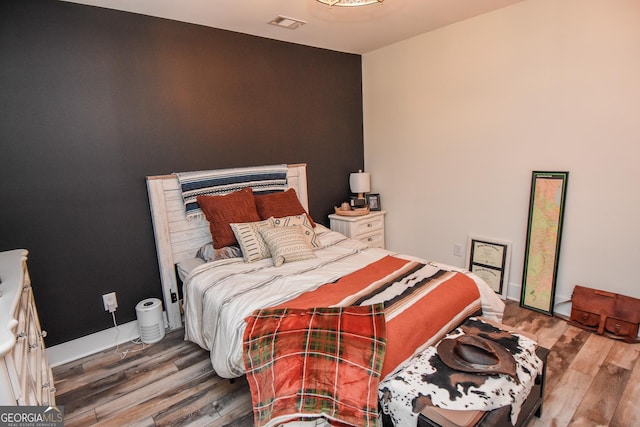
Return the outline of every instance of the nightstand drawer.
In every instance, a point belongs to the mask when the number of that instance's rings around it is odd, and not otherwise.
[[[368,245],[370,247],[380,248],[384,248],[384,231],[377,231],[369,234],[365,234],[357,236],[357,239]]]
[[[363,221],[360,221],[352,223],[352,235],[359,235],[383,229],[384,227],[384,216],[378,215]]]

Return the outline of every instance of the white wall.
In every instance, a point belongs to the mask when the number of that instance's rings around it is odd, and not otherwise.
[[[462,243],[465,248],[470,233],[513,241],[509,296],[518,300],[522,274],[532,170],[570,171],[556,295],[556,302],[568,299],[575,284],[607,289],[640,298],[640,282],[635,271],[640,261],[640,192],[638,166],[640,158],[640,0],[526,0],[511,6],[363,55],[365,166],[372,175],[372,192],[380,192],[382,206],[387,212],[387,248],[463,267],[464,257],[453,257],[453,244]],[[555,310],[567,313],[568,305],[559,305]]]

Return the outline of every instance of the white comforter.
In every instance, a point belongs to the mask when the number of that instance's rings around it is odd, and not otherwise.
[[[230,378],[241,377],[244,373],[242,353],[242,342],[245,325],[244,319],[256,309],[274,306],[364,267],[392,253],[385,250],[368,247],[360,241],[348,238],[319,224],[316,229],[322,246],[315,251],[317,259],[288,263],[277,268],[273,267],[271,258],[251,263],[244,263],[241,257],[211,262],[195,268],[186,278],[184,284],[185,338],[210,351],[210,357],[214,369],[221,377]],[[478,286],[482,300],[483,316],[501,321],[504,304],[494,292],[477,276],[470,274]],[[440,265],[444,270],[467,271],[452,266]]]

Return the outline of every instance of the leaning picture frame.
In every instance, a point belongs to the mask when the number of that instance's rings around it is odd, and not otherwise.
[[[469,271],[477,275],[481,278],[503,299],[507,299],[507,294],[509,282],[509,274],[512,242],[508,240],[492,238],[471,234],[468,239],[466,265]]]
[[[381,209],[380,195],[376,193],[369,193],[366,195],[367,201],[367,203],[369,207],[370,211],[380,211]]]
[[[531,189],[521,292],[520,306],[553,316],[556,284],[565,206],[567,184],[569,172],[552,172],[532,171]]]

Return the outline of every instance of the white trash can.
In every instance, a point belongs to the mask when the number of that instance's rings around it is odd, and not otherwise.
[[[149,298],[139,302],[136,306],[136,312],[141,341],[148,344],[159,342],[165,336],[165,330],[161,300],[156,298]]]

